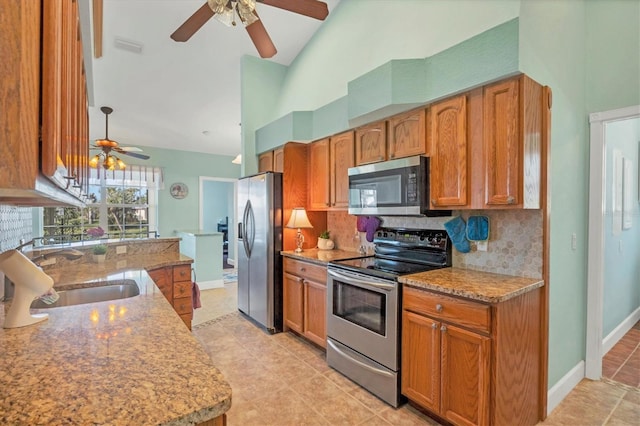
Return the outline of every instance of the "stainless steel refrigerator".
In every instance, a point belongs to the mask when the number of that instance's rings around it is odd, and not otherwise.
[[[282,277],[282,261],[280,253],[282,249],[282,173],[268,172],[242,178],[238,182],[237,188],[238,212],[238,296],[238,309],[270,332],[282,331],[283,314]]]

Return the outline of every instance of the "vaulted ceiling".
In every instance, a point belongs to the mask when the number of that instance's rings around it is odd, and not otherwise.
[[[90,139],[103,138],[105,130],[104,116],[100,111],[100,106],[111,106],[114,110],[109,119],[109,137],[119,142],[121,146],[155,147],[233,156],[240,153],[240,60],[243,55],[259,56],[246,31],[242,26],[228,27],[212,18],[186,43],[178,43],[168,37],[203,4],[206,0],[104,0],[103,57],[92,60],[94,101],[90,109]],[[278,52],[271,60],[289,66],[323,22],[259,3],[256,9]],[[329,17],[340,0],[325,0],[329,8]],[[139,53],[127,49],[142,47]]]

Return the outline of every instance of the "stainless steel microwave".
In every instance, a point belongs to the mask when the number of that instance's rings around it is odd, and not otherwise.
[[[349,191],[349,214],[358,215],[434,216],[444,216],[451,215],[451,210],[429,210],[429,157],[415,156],[360,166],[348,169]]]

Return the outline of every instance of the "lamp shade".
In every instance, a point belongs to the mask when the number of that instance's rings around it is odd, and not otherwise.
[[[238,154],[232,161],[233,164],[241,164],[242,160],[241,154]]]
[[[297,208],[293,208],[291,216],[286,226],[288,228],[313,228],[312,224],[310,223],[306,213],[305,209],[301,207]]]

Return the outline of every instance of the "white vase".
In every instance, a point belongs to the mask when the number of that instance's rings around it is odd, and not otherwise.
[[[317,242],[318,249],[323,250],[330,250],[334,248],[334,243],[331,239],[318,238],[318,244]]]

